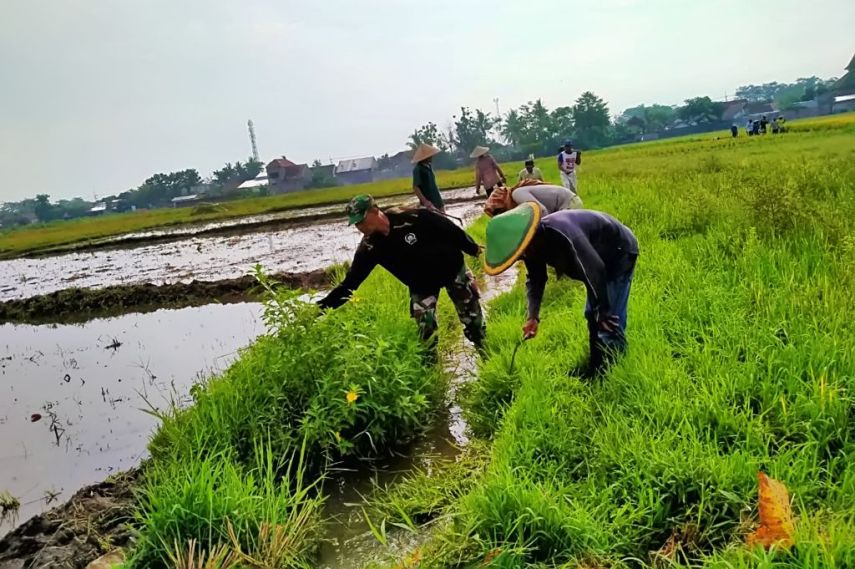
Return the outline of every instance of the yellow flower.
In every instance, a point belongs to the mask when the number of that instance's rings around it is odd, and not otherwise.
[[[355,390],[351,389],[351,390],[347,392],[346,397],[347,402],[349,405],[354,403],[359,397],[358,393]]]

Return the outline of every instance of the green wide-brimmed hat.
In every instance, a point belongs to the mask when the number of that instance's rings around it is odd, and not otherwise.
[[[497,275],[505,271],[517,261],[529,244],[534,236],[541,218],[541,209],[538,203],[525,202],[506,212],[491,218],[487,225],[486,232],[485,271],[488,275]]]

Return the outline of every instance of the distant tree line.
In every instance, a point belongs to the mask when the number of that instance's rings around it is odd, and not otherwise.
[[[243,162],[227,163],[222,168],[215,170],[207,180],[203,180],[196,169],[188,169],[167,173],[154,174],[137,187],[114,195],[105,196],[91,202],[78,197],[70,200],[61,200],[51,203],[49,194],[39,194],[34,198],[0,204],[0,228],[6,228],[37,222],[46,222],[56,220],[79,218],[90,214],[90,210],[98,203],[105,203],[109,211],[126,211],[132,209],[149,209],[169,206],[173,198],[191,193],[198,188],[204,187],[208,195],[212,197],[220,196],[226,187],[235,187],[244,181],[254,178],[264,167],[261,163],[250,158]]]
[[[435,158],[437,168],[453,168],[467,162],[469,154],[476,145],[488,145],[499,160],[520,159],[530,154],[547,155],[555,153],[564,140],[571,139],[577,147],[585,149],[597,148],[637,140],[640,135],[655,133],[685,125],[697,125],[719,121],[727,105],[705,96],[686,99],[683,105],[641,105],[624,110],[621,114],[612,117],[606,103],[591,91],[585,91],[573,104],[549,109],[538,99],[512,109],[501,117],[479,109],[461,108],[444,130],[432,121],[416,128],[408,138],[407,144],[411,150],[423,142],[435,145],[444,152]],[[218,197],[227,189],[232,189],[260,173],[264,165],[250,158],[243,162],[227,163],[204,180],[195,168],[152,175],[139,186],[118,194],[100,198],[96,201],[117,205],[116,210],[166,207],[177,196],[185,195],[204,185],[209,197]],[[9,227],[38,221],[43,222],[59,219],[70,219],[87,215],[96,202],[77,198],[51,202],[49,194],[39,194],[34,198],[0,204],[0,227]],[[736,91],[736,97],[751,102],[770,102],[782,111],[788,109],[800,102],[812,100],[827,93],[837,78],[824,80],[814,76],[799,79],[792,83],[771,83],[741,86]],[[335,182],[316,159],[308,187],[329,187]],[[391,160],[387,154],[380,158],[381,165]]]

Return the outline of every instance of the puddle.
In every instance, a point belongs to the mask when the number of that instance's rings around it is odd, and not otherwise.
[[[135,466],[146,453],[146,444],[158,420],[141,410],[149,408],[145,401],[164,409],[171,399],[186,402],[189,389],[199,378],[226,368],[236,358],[238,349],[245,346],[264,331],[260,304],[246,303],[159,311],[91,321],[82,325],[41,326],[19,325],[0,325],[0,488],[19,498],[22,505],[17,517],[19,522],[64,501],[79,488]],[[9,531],[15,522],[0,525],[0,536]]]
[[[240,235],[194,237],[179,241],[146,245],[129,249],[119,249],[74,253],[46,258],[28,258],[0,261],[0,301],[19,299],[53,292],[71,287],[92,288],[141,283],[164,284],[196,280],[213,281],[243,277],[258,262],[270,272],[302,273],[326,268],[334,264],[351,260],[361,235],[342,220],[270,231],[245,233]],[[472,202],[450,206],[447,213],[462,218],[467,225],[482,212],[480,203]]]

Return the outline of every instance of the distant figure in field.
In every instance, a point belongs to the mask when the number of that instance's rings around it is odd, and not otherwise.
[[[493,157],[489,153],[489,147],[476,146],[470,155],[470,158],[475,158],[475,194],[479,195],[480,188],[483,183],[487,198],[489,197],[496,186],[505,185],[505,177],[500,167]]]
[[[573,150],[572,141],[567,140],[557,158],[559,171],[561,176],[562,184],[575,194],[578,194],[577,188],[578,186],[577,181],[576,166],[581,164],[581,152]]]
[[[518,173],[518,182],[522,182],[524,180],[537,180],[543,182],[544,180],[541,170],[535,166],[534,160],[534,156],[532,153],[524,163],[525,168]]]
[[[731,130],[732,137],[734,138],[738,137],[738,128],[736,124],[737,123],[733,123],[730,130]]]
[[[745,130],[746,128],[746,133],[749,137],[753,135],[753,121],[749,118],[746,123]]]
[[[758,136],[760,133],[760,121],[758,120],[754,120],[752,125],[753,135]]]
[[[777,117],[774,117],[771,122],[771,128],[772,134],[778,134],[780,130],[780,128]]]
[[[439,149],[431,145],[422,143],[416,148],[411,161],[415,166],[413,170],[413,189],[421,205],[427,209],[445,212],[445,207],[435,179],[435,175],[432,169],[432,157],[440,153]]]
[[[766,116],[765,115],[761,117],[760,124],[760,129],[762,134],[767,134],[768,121]]]

